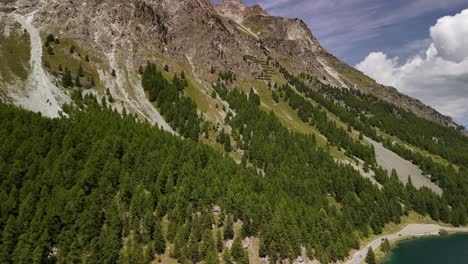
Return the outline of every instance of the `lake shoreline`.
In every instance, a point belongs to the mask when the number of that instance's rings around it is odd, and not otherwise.
[[[424,241],[424,240],[437,239],[447,239],[454,238],[458,236],[468,235],[468,231],[465,230],[459,231],[442,229],[448,231],[446,234],[432,234],[424,236],[411,236],[405,237],[391,241],[391,251],[384,254],[383,257],[376,258],[376,262],[380,264],[391,264],[391,262],[389,262],[394,255],[397,248],[401,246],[401,244],[406,243],[414,242],[419,240]],[[380,251],[380,246],[376,249]]]
[[[393,251],[399,246],[399,244],[410,241],[422,239],[441,238],[460,235],[467,234],[468,236],[468,231],[452,231],[445,234],[437,234],[432,235],[422,236],[404,237],[400,239],[396,239],[392,241],[390,241],[391,245],[391,251],[384,254],[384,257],[380,257],[376,258],[376,262],[380,264],[380,263],[384,263],[389,260],[394,253]],[[376,249],[380,251],[380,246]]]
[[[391,242],[400,241],[404,238],[414,239],[427,237],[434,236],[438,236],[441,230],[445,230],[450,233],[468,233],[468,227],[446,227],[438,225],[432,224],[409,224],[401,230],[393,234],[388,235],[380,237],[376,239],[360,250],[354,253],[354,255],[347,261],[344,263],[351,264],[359,264],[363,262],[370,246],[376,252],[386,238]]]

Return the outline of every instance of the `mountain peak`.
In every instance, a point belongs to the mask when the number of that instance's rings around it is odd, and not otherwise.
[[[241,5],[246,6],[243,2],[242,0],[223,0],[218,4],[223,5]]]
[[[246,5],[240,0],[222,0],[216,7],[219,14],[230,19],[231,19],[240,24],[248,17],[256,15],[261,15],[266,16],[269,14],[262,9],[260,5],[256,4],[250,7]]]

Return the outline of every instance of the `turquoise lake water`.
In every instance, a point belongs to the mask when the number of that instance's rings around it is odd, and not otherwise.
[[[456,235],[444,237],[428,238],[424,238],[406,241],[399,243],[392,251],[392,255],[383,264],[468,264],[468,234],[464,234],[462,235]]]

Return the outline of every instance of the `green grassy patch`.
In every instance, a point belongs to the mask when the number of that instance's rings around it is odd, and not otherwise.
[[[280,59],[279,62],[282,66],[287,68],[291,68],[293,63],[290,60],[286,59]]]
[[[342,209],[343,205],[336,201],[336,199],[332,196],[327,196],[327,199],[330,206],[333,206],[339,210]]]
[[[0,18],[0,57],[1,61],[0,66],[0,78],[7,82],[11,82],[19,78],[21,80],[26,80],[29,74],[30,49],[31,51],[30,42],[30,38],[28,33],[24,31],[19,23],[11,21],[8,17],[4,16]]]
[[[250,37],[253,36],[248,32],[240,27],[236,27],[237,31],[243,36]]]
[[[321,106],[321,109],[325,111],[327,115],[328,118],[332,121],[336,123],[337,127],[339,127],[343,128],[347,131],[348,125],[337,116],[326,108],[327,107]],[[350,134],[353,138],[355,140],[365,145],[369,145],[370,143],[364,140],[359,140],[359,131],[352,129],[351,133]],[[315,106],[319,105],[319,103],[312,99],[306,96],[305,96],[299,92],[293,87],[292,87],[294,91],[298,94],[302,96],[313,105]]]
[[[368,86],[366,87],[378,85],[375,81],[364,74],[354,69],[349,68],[345,67],[338,67],[337,69],[339,73],[345,77],[345,79],[357,85],[358,86],[366,86]]]
[[[254,25],[250,27],[250,29],[253,33],[258,34],[264,31],[265,29],[264,30],[263,26],[259,25]]]
[[[315,135],[318,145],[322,147],[327,147],[327,140],[316,128],[305,123],[301,120],[297,114],[297,112],[290,107],[287,102],[281,101],[279,103],[275,103],[272,98],[272,91],[268,87],[264,81],[254,80],[256,81],[238,81],[237,83],[243,92],[249,92],[253,86],[261,98],[261,109],[267,112],[273,111],[283,125],[289,129],[301,133],[311,135]],[[330,153],[336,158],[341,159],[345,159],[345,154],[334,147],[330,147]]]
[[[189,86],[184,90],[184,94],[190,97],[194,100],[197,105],[197,108],[202,112],[208,114],[214,114],[214,110],[212,106],[216,104],[215,99],[211,98],[212,97],[208,94],[207,94],[200,89],[195,85],[193,83],[189,83]]]
[[[52,48],[52,54],[49,54],[48,48],[43,47],[43,62],[54,75],[59,76],[63,73],[65,69],[70,69],[74,82],[78,72],[78,70],[81,66],[83,70],[83,77],[80,77],[80,83],[83,85],[92,85],[93,79],[96,88],[100,89],[104,88],[100,82],[99,75],[97,69],[101,67],[103,61],[91,51],[83,49],[76,41],[69,39],[59,39],[59,43],[52,42],[48,45]],[[47,36],[43,35],[41,39],[45,40]]]

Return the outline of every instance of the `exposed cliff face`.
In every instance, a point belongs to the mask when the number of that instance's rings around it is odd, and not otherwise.
[[[250,7],[246,6],[241,0],[222,0],[216,7],[216,11],[221,15],[228,18],[233,20],[237,23],[242,24],[246,18],[257,15],[264,16],[269,16],[259,5],[255,5]]]
[[[418,115],[443,124],[452,124],[451,120],[416,100],[399,93],[394,89],[380,85],[360,72],[340,61],[323,48],[302,20],[281,18],[268,15],[259,5],[247,7],[239,0],[225,0],[215,6],[208,0],[77,0],[71,1],[49,0],[45,1],[27,0],[0,0],[4,9],[13,10],[18,13],[28,13],[35,12],[34,24],[48,32],[53,32],[63,37],[74,39],[84,47],[94,51],[102,62],[100,67],[104,69],[118,68],[125,77],[120,82],[121,89],[138,89],[130,84],[136,68],[150,60],[162,65],[168,64],[174,71],[189,70],[195,73],[200,82],[208,84],[214,81],[217,76],[209,73],[211,69],[232,71],[241,79],[253,79],[262,68],[245,60],[246,55],[265,60],[269,57],[283,64],[291,72],[296,74],[304,72],[317,77],[324,82],[339,87],[360,89],[365,92],[373,93],[383,99],[412,111]],[[117,86],[116,82],[110,82],[106,85]]]

